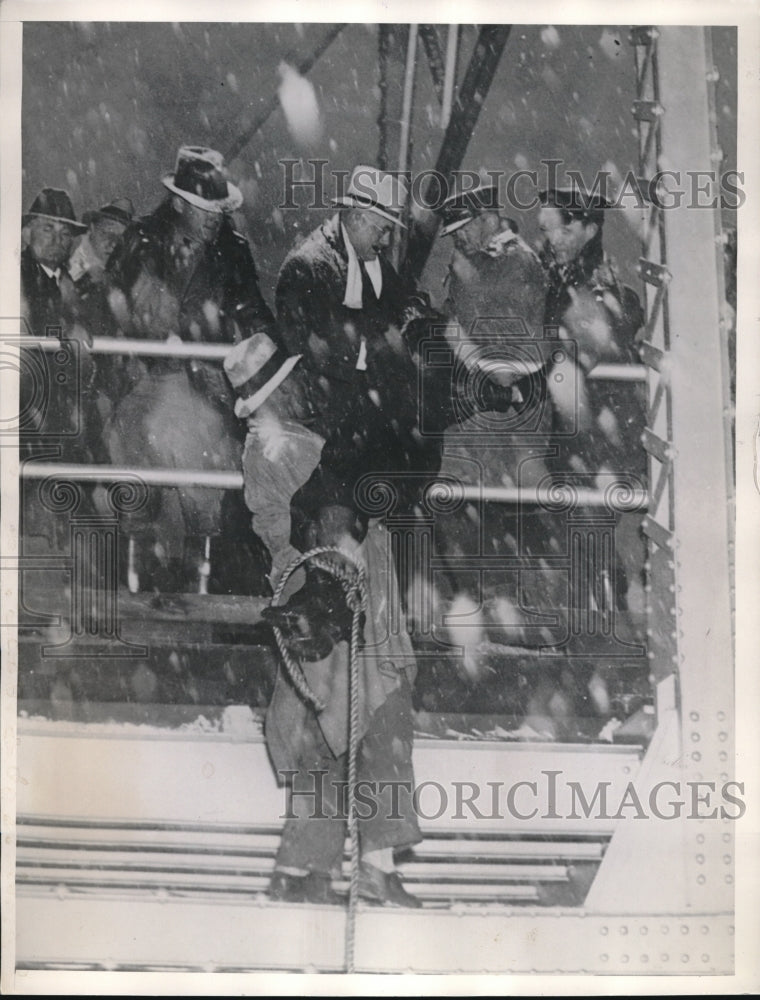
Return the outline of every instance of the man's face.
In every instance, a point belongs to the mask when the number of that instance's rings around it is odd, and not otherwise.
[[[54,270],[66,262],[70,255],[74,234],[72,228],[66,223],[43,217],[34,217],[30,224],[29,247],[34,258],[39,262]]]
[[[100,261],[105,264],[122,236],[126,226],[114,219],[102,218],[94,222],[90,227],[89,237],[92,248]]]
[[[452,234],[455,248],[462,253],[466,255],[474,253],[484,248],[499,229],[499,219],[497,213],[481,212]]]
[[[553,206],[543,206],[539,212],[539,227],[545,239],[550,245],[559,264],[568,264],[577,257],[583,248],[596,234],[598,230],[596,223],[586,222],[579,219],[572,219],[568,221],[560,209]]]
[[[381,251],[389,246],[394,225],[391,221],[368,209],[361,209],[351,213],[345,223],[349,237],[359,259],[367,261],[375,259]]]
[[[196,241],[209,245],[215,242],[220,230],[224,216],[221,212],[206,210],[191,204],[183,199],[176,197],[174,203],[180,217],[178,228],[187,236]]]

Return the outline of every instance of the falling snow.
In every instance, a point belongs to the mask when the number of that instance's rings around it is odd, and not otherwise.
[[[292,67],[282,61],[278,69],[281,82],[277,92],[291,135],[300,146],[307,147],[312,146],[318,142],[322,135],[323,127],[316,94],[310,81],[301,75]]]

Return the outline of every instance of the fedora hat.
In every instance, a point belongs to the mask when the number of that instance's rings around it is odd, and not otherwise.
[[[108,220],[117,222],[126,226],[130,224],[132,220],[134,211],[133,205],[130,199],[126,198],[118,198],[96,210],[91,210],[83,214],[83,222],[89,225],[100,220]]]
[[[184,146],[179,149],[174,172],[163,177],[162,184],[170,191],[197,207],[207,211],[230,212],[239,208],[243,201],[243,196],[239,189],[228,181],[222,153],[206,147],[192,146]]]
[[[301,354],[290,356],[277,346],[267,334],[258,332],[234,346],[226,356],[223,365],[228,378],[237,396],[234,411],[239,418],[245,418],[255,411],[285,379],[301,358]]]
[[[34,200],[27,214],[22,217],[22,224],[26,225],[35,217],[50,219],[54,221],[66,223],[77,233],[82,233],[86,231],[87,227],[77,221],[71,200],[68,194],[65,190],[49,188],[43,188]]]
[[[499,212],[498,195],[498,186],[494,184],[482,184],[476,188],[462,192],[457,192],[443,201],[438,209],[442,222],[442,227],[439,233],[440,237],[447,236],[476,218],[478,214],[488,211]]]
[[[344,196],[333,199],[333,205],[368,209],[402,227],[407,228],[401,220],[402,213],[407,196],[406,182],[401,178],[368,165],[358,165],[353,170]]]

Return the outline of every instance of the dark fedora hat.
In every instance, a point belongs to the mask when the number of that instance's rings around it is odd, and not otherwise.
[[[437,210],[442,220],[442,226],[439,235],[444,236],[448,235],[467,224],[483,212],[499,212],[498,195],[498,186],[494,184],[481,184],[476,188],[461,192],[456,192],[445,200]]]
[[[239,189],[228,181],[222,154],[215,150],[206,147],[186,146],[179,149],[174,172],[163,177],[162,182],[167,189],[195,206],[207,211],[230,212],[240,207],[243,201],[242,194]]]
[[[130,224],[133,218],[134,210],[131,200],[127,198],[116,198],[111,202],[96,210],[91,210],[83,214],[83,222],[89,225],[100,220],[108,220],[117,222],[126,226]]]
[[[558,208],[569,216],[587,222],[593,222],[600,226],[604,223],[604,211],[612,207],[611,202],[595,190],[590,192],[579,183],[564,187],[554,187],[539,191],[539,201],[542,206]]]
[[[59,222],[67,223],[76,233],[86,232],[87,227],[77,222],[72,203],[68,194],[65,190],[49,188],[43,188],[34,200],[27,214],[22,217],[22,224],[26,225],[35,217],[46,218]]]

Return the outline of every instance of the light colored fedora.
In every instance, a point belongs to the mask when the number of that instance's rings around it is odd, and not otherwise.
[[[333,199],[334,205],[368,209],[402,227],[406,228],[401,219],[408,192],[404,179],[371,166],[359,165],[353,170],[344,196]]]
[[[245,418],[251,415],[275,390],[286,378],[301,358],[301,354],[290,356],[280,349],[268,335],[262,332],[258,332],[234,346],[226,356],[223,365],[228,378],[237,396],[234,411],[239,418]]]

